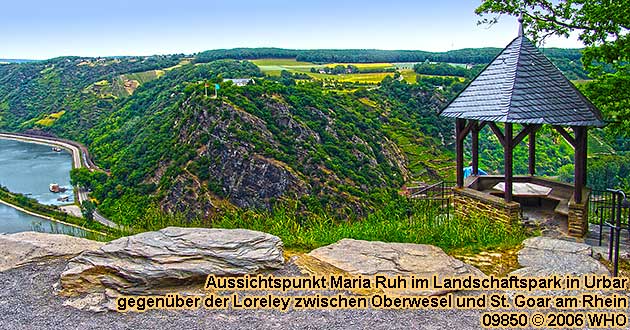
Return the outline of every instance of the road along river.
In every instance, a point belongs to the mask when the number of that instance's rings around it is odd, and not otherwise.
[[[4,186],[11,191],[27,195],[43,204],[60,205],[74,202],[74,196],[70,181],[69,173],[72,166],[72,156],[69,152],[64,150],[57,152],[52,150],[52,146],[5,139],[0,136],[0,185]],[[11,233],[32,230],[66,233],[80,235],[83,231],[75,227],[62,224],[38,217],[0,203],[0,232]],[[50,183],[57,183],[61,187],[69,188],[66,192],[57,194],[50,192],[49,187]],[[68,197],[67,201],[58,201],[61,196]]]
[[[76,168],[85,167],[95,170],[99,170],[88,155],[88,151],[86,147],[76,142],[54,138],[28,135],[22,134],[0,133],[0,139],[4,139],[15,140],[23,142],[29,142],[37,144],[42,144],[50,146],[55,146],[66,150],[70,152],[72,159],[72,167]],[[113,228],[118,228],[117,224],[114,223],[95,211],[94,214],[94,219],[104,225]],[[72,205],[62,207],[66,212],[71,213],[77,216],[81,216],[79,206]],[[77,199],[79,203],[83,203],[83,201],[88,200],[88,193],[80,189],[77,194]]]

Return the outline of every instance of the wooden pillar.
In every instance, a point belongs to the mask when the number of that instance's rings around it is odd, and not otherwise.
[[[472,175],[477,176],[479,175],[479,153],[478,149],[479,143],[478,139],[479,137],[479,123],[475,122],[472,127],[472,151],[471,149],[472,157]]]
[[[457,187],[462,188],[464,183],[463,168],[463,162],[464,162],[463,158],[464,148],[463,149],[464,142],[464,138],[461,134],[465,127],[466,121],[463,119],[457,119],[456,122],[456,167]]]
[[[505,201],[510,203],[513,199],[512,195],[513,179],[513,127],[513,123],[505,123],[504,138],[505,138],[504,153],[504,162],[505,184]]]
[[[587,149],[586,142],[586,128],[579,126],[574,126],[573,129],[575,138],[574,155],[574,200],[578,203],[582,203],[582,190],[585,184],[586,180],[585,170],[586,162],[586,153]]]
[[[588,149],[588,127],[584,127],[583,130],[583,140],[584,138],[583,147],[583,155],[584,155],[583,160],[582,171],[583,169],[582,184],[585,188],[587,184],[587,173],[588,173],[587,169]]]
[[[534,176],[535,174],[535,168],[536,160],[535,156],[536,144],[536,130],[535,130],[530,133],[529,134],[529,156],[528,171],[530,176]]]

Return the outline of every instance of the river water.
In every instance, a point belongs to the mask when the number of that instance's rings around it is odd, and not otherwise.
[[[72,167],[72,157],[68,151],[54,152],[51,146],[0,139],[0,185],[4,186],[12,192],[22,193],[44,204],[60,205],[74,203],[74,198],[69,173]],[[0,233],[11,233],[34,230],[47,232],[64,233],[83,236],[83,231],[70,226],[60,224],[24,213],[0,203]],[[53,193],[49,191],[49,186],[52,182],[69,189],[64,193]],[[63,202],[56,200],[62,196],[69,196],[69,202]]]

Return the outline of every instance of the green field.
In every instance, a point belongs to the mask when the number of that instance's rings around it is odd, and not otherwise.
[[[250,61],[258,66],[263,73],[272,76],[279,76],[282,70],[294,73],[305,73],[317,80],[332,80],[342,82],[347,82],[373,84],[379,83],[387,76],[393,77],[394,73],[358,73],[333,75],[311,72],[312,68],[318,69],[327,67],[332,68],[338,65],[346,66],[351,65],[358,67],[360,69],[382,69],[395,68],[395,65],[391,63],[336,63],[318,64],[307,62],[300,62],[293,59],[259,59]],[[408,69],[406,70],[399,70],[405,80],[412,83],[416,81],[416,73]]]
[[[308,62],[301,62],[294,59],[265,59],[251,60],[249,61],[257,65],[264,74],[271,76],[280,76],[282,71],[287,71],[293,73],[304,73],[317,80],[321,80],[370,84],[375,84],[379,83],[387,76],[394,76],[393,72],[364,73],[338,74],[313,73],[310,69],[333,68],[338,65],[348,66],[349,65],[355,66],[361,69],[388,69],[395,68],[402,76],[404,80],[410,83],[415,83],[417,79],[418,74],[413,71],[413,65],[418,62],[400,63],[335,63],[319,64]],[[438,76],[441,77],[452,77],[464,82],[464,78],[452,76]],[[432,75],[419,75],[426,77],[435,77]]]
[[[253,60],[249,61],[260,67],[261,66],[290,66],[288,67],[295,66],[305,66],[314,65],[313,63],[309,62],[300,62],[295,59],[286,59],[274,58],[270,58],[268,59],[261,59]]]
[[[113,83],[107,80],[103,80],[96,82],[89,86],[83,91],[97,94],[99,98],[122,98],[133,94],[140,85],[159,78],[165,74],[165,70],[152,70],[141,72],[123,74],[118,76],[113,79]]]

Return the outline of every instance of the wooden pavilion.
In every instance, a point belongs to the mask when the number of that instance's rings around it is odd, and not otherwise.
[[[524,36],[521,23],[518,36],[451,102],[441,111],[440,116],[456,118],[456,162],[457,182],[455,208],[463,213],[476,209],[491,213],[508,222],[520,218],[519,204],[514,201],[514,185],[528,182],[558,191],[572,190],[572,196],[558,197],[560,209],[567,209],[569,235],[582,237],[587,227],[587,208],[588,192],[585,188],[587,168],[587,139],[589,127],[601,127],[605,125],[599,110],[577,90],[575,86]],[[541,178],[535,177],[536,167],[536,133],[544,125],[550,125],[574,147],[575,177],[573,187]],[[488,189],[488,184],[482,184],[479,180],[479,131],[486,126],[490,127],[504,148],[504,177],[494,179],[493,184],[502,179],[502,201],[497,200],[497,195],[482,194],[478,192]],[[513,177],[513,150],[525,137],[529,137],[529,176],[517,178]],[[464,141],[470,133],[471,138],[472,176],[464,180]],[[519,124],[523,128],[514,136],[514,124]],[[566,208],[561,204],[566,202]]]

